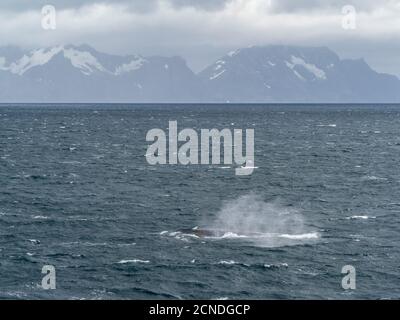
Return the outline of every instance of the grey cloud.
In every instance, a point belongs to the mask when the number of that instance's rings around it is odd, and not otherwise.
[[[223,8],[226,3],[230,1],[228,0],[201,0],[203,1],[195,0],[173,0],[173,5],[180,7],[185,6],[189,6],[200,9],[213,10],[217,10]]]
[[[22,11],[39,9],[45,5],[52,5],[60,9],[74,8],[75,9],[85,5],[98,4],[112,4],[110,5],[122,4],[135,11],[142,12],[146,12],[154,10],[157,6],[158,0],[52,0],[22,0],[18,1],[12,0],[2,0],[0,6],[0,10],[5,10],[21,12]],[[166,0],[174,7],[193,7],[197,9],[208,10],[217,10],[223,7],[228,0]]]
[[[12,0],[2,0],[0,6],[0,10],[21,11],[40,9],[44,5],[50,4],[60,9],[73,8],[75,9],[85,5],[98,4],[108,4],[113,5],[120,4],[125,5],[132,10],[138,12],[149,12],[156,9],[159,0],[52,0],[22,0],[18,1]],[[360,11],[370,11],[377,7],[387,4],[392,4],[398,2],[395,0],[383,0],[381,1],[369,0],[282,0],[263,0],[271,3],[271,9],[277,13],[292,13],[297,12],[325,10],[337,10],[346,5],[354,5]],[[191,7],[200,10],[205,10],[212,11],[222,9],[225,5],[234,0],[163,0],[169,2],[174,8]]]
[[[350,5],[354,6],[359,12],[366,11],[371,11],[377,7],[381,7],[387,4],[393,3],[397,0],[383,0],[379,1],[373,0],[295,0],[297,1],[289,0],[271,0],[271,3],[273,11],[281,13],[285,12],[288,13],[300,12],[309,11],[331,10],[339,11],[343,6]]]
[[[187,59],[191,67],[198,71],[226,52],[234,49],[251,45],[282,44],[325,46],[332,48],[345,57],[357,58],[364,57],[377,70],[400,74],[399,46],[400,28],[396,22],[400,13],[399,0],[383,0],[379,1],[359,0],[271,0],[272,11],[258,12],[264,8],[262,1],[268,2],[268,0],[259,0],[261,5],[247,8],[241,6],[256,0],[168,0],[175,9],[190,6],[196,9],[186,12],[178,12],[171,10],[161,11],[146,15],[137,13],[150,13],[156,9],[158,0],[138,0],[134,1],[120,0],[67,0],[19,0],[1,0],[0,5],[3,26],[0,30],[0,41],[4,45],[8,44],[26,47],[33,47],[72,43],[72,44],[87,43],[103,51],[117,54],[140,53],[148,55],[181,55]],[[60,13],[59,28],[54,32],[44,32],[40,27],[39,17],[23,16],[19,14],[30,9],[39,9],[45,4],[53,4],[61,12],[63,8],[78,9],[83,5],[89,5],[96,3],[108,3],[110,7],[110,14],[79,15],[75,17],[73,11],[63,13],[64,19],[73,19],[74,24],[65,24]],[[384,9],[365,15],[359,22],[360,27],[353,31],[344,31],[341,27],[340,15],[342,5],[355,5],[358,11],[371,12],[376,9]],[[225,4],[230,1],[238,1],[239,5],[223,10]],[[130,10],[122,10],[116,4],[125,4]],[[291,14],[286,17],[276,16],[277,12]],[[9,15],[5,10],[14,10]]]

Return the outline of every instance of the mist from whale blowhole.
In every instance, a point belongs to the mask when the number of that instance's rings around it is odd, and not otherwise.
[[[311,230],[306,224],[306,220],[299,209],[282,205],[279,201],[266,202],[258,195],[251,193],[240,197],[234,200],[225,201],[221,209],[211,223],[207,224],[208,228],[221,231],[221,236],[217,238],[230,239],[241,239],[253,242],[255,245],[265,247],[275,247],[296,245],[315,242],[321,236],[315,230]]]

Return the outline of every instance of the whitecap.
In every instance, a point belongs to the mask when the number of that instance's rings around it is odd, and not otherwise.
[[[313,239],[318,239],[319,237],[319,233],[315,232],[311,232],[313,233],[297,234],[283,234],[279,235],[279,237],[294,240]]]
[[[78,161],[63,161],[59,163],[73,165],[78,165],[82,163]]]
[[[120,264],[136,263],[141,263],[146,264],[151,262],[147,260],[134,259],[130,259],[128,260],[121,260],[117,263]]]
[[[232,238],[230,239],[239,238],[245,238],[249,237],[245,235],[240,235],[236,233],[232,232],[228,232],[224,233],[221,237],[213,237],[216,238],[227,239]]]
[[[278,264],[264,264],[264,268],[269,268],[267,269],[274,268],[278,268],[283,267],[287,268],[290,266],[286,263],[280,263]]]
[[[388,179],[386,178],[374,176],[368,176],[370,175],[362,177],[362,180],[378,181],[385,181]]]
[[[108,243],[106,242],[100,243],[85,242],[83,243],[80,244],[82,245],[91,247],[89,246],[108,246]]]
[[[186,237],[196,238],[200,238],[200,237],[194,234],[188,234],[182,233],[182,235],[183,236],[176,236],[179,238]]]
[[[134,246],[137,244],[135,243],[123,243],[121,244],[117,244],[118,247],[121,247]]]
[[[317,125],[317,127],[337,127],[337,125],[335,124],[321,124]]]
[[[227,260],[229,261],[225,260],[222,260],[218,262],[218,264],[227,265],[233,265],[238,263],[233,260]]]
[[[352,216],[346,217],[347,220],[360,219],[364,220],[371,219],[376,219],[376,217],[375,216],[359,215],[356,215]]]
[[[33,216],[33,219],[42,219],[43,220],[48,219],[50,218],[46,216],[36,215],[38,216]]]

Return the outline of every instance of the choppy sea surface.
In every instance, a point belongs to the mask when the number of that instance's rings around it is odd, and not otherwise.
[[[191,299],[391,299],[400,298],[400,106],[387,105],[91,105],[0,105],[0,299]],[[186,128],[200,129],[223,128],[255,129],[255,170],[251,176],[236,176],[232,165],[148,165],[145,155],[147,150],[146,133],[153,128],[167,129],[170,120],[177,120],[179,130]],[[356,268],[356,290],[343,290],[341,270],[347,264]],[[43,265],[53,265],[56,269],[56,290],[42,290]],[[224,230],[219,235],[199,237],[185,230],[195,228]]]

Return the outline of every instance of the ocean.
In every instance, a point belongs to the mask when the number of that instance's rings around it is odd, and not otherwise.
[[[2,105],[0,109],[0,299],[400,299],[400,236],[400,106],[389,105],[107,105],[103,104]],[[246,176],[235,176],[234,165],[150,165],[146,160],[146,133],[153,128],[167,129],[169,121],[177,121],[179,128],[208,129],[215,128],[255,129],[255,156],[254,173]],[[46,265],[54,266],[56,273],[56,290],[45,290],[42,286],[42,268]],[[355,268],[356,290],[342,288],[342,267],[351,265]],[[219,230],[219,234],[202,236],[195,230]]]

